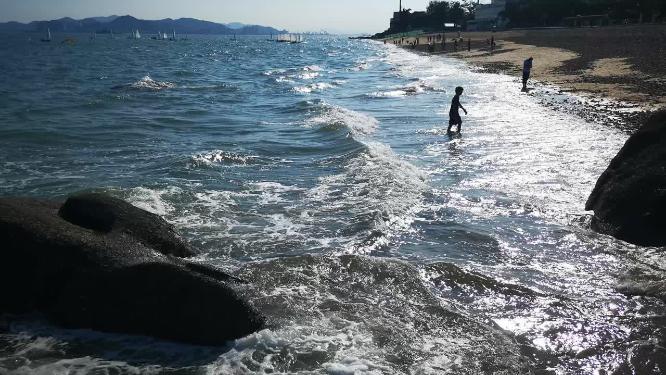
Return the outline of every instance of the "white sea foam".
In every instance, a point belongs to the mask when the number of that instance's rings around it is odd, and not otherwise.
[[[349,129],[355,135],[363,135],[372,134],[379,125],[379,121],[373,117],[365,114],[342,107],[333,105],[322,104],[322,113],[314,117],[307,120],[305,126],[343,126]]]
[[[220,150],[208,151],[210,152],[199,153],[191,156],[189,166],[196,167],[203,165],[209,166],[216,164],[223,164],[227,163],[232,164],[249,164],[259,160],[258,156],[246,155]]]
[[[347,357],[333,363],[325,363],[323,366],[327,374],[334,375],[352,375],[363,374],[372,375],[374,374],[381,375],[391,370],[388,366],[378,366],[368,360],[355,357]]]
[[[365,140],[367,149],[344,163],[342,173],[321,177],[318,185],[308,190],[305,195],[308,201],[313,202],[336,220],[347,217],[351,221],[355,222],[359,229],[353,236],[338,238],[341,253],[369,253],[388,245],[395,237],[410,231],[417,214],[423,207],[423,194],[427,189],[427,176],[416,167],[401,159],[387,145]],[[340,225],[348,225],[341,221]]]
[[[380,98],[385,97],[397,97],[406,96],[407,92],[404,90],[390,90],[388,91],[379,91],[368,94],[369,95],[367,96]]]
[[[443,91],[445,90],[435,87],[433,83],[427,81],[419,79],[414,83],[409,85],[398,87],[394,87],[388,90],[372,92],[367,96],[380,98],[383,97],[398,97],[403,96],[416,95],[436,91]]]
[[[354,71],[363,71],[369,69],[371,65],[367,62],[363,61],[364,62],[361,62],[353,68],[351,69]]]
[[[252,193],[259,193],[259,203],[263,205],[275,204],[288,201],[282,196],[288,192],[294,192],[302,190],[295,186],[284,185],[277,182],[263,181],[265,182],[258,182],[249,184]]]
[[[279,83],[294,83],[295,81],[286,76],[280,76],[276,78],[275,77],[275,81]]]
[[[330,83],[322,82],[318,82],[309,85],[303,86],[298,86],[293,88],[293,92],[294,91],[298,93],[311,93],[317,91],[322,91],[331,88],[335,87],[335,85]]]
[[[124,362],[118,361],[110,361],[87,356],[85,357],[59,360],[51,363],[39,363],[42,361],[35,361],[35,363],[17,368],[7,373],[13,375],[63,375],[104,374],[127,374],[131,375],[148,374],[159,374],[161,371],[158,366],[149,366],[142,368],[132,366]]]
[[[270,76],[277,74],[281,74],[286,72],[288,70],[284,69],[272,69],[274,70],[269,70],[262,73],[263,75]]]
[[[240,271],[240,276],[250,281],[249,295],[260,310],[268,311],[277,328],[267,329],[238,340],[208,368],[208,373],[280,373],[379,374],[400,373],[408,368],[416,373],[473,374],[482,373],[485,366],[502,365],[496,373],[504,375],[522,373],[518,355],[510,351],[517,349],[510,339],[494,328],[476,323],[474,319],[445,310],[425,285],[420,282],[417,270],[405,263],[358,256],[328,257],[301,256],[290,258],[281,258],[247,265]]]
[[[298,75],[299,80],[300,79],[307,80],[311,80],[316,78],[319,77],[320,74],[317,72],[308,72]]]
[[[163,189],[152,189],[144,187],[137,187],[130,190],[128,199],[133,205],[161,216],[168,216],[175,208],[163,198],[163,195],[168,194],[175,194],[183,191],[179,188],[175,187],[171,187]]]
[[[157,91],[176,87],[176,85],[172,83],[164,81],[165,82],[153,80],[150,76],[145,76],[140,80],[130,84],[122,86],[118,86],[115,88],[123,88],[123,87],[132,89],[141,90],[148,90]]]

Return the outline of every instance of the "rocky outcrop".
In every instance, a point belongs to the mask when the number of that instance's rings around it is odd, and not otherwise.
[[[233,284],[240,281],[212,267],[191,262],[179,257],[194,255],[192,249],[178,236],[173,227],[159,217],[135,207],[121,200],[100,194],[85,194],[69,198],[64,205],[34,199],[0,198],[0,296],[0,313],[42,312],[56,323],[73,328],[89,328],[103,331],[145,335],[203,345],[220,345],[229,340],[239,338],[262,328],[265,320],[253,307],[240,297]]]
[[[594,210],[592,225],[595,230],[637,245],[648,246],[666,246],[666,112],[659,112],[648,119],[641,129],[632,135],[599,179],[586,204],[586,210]]]

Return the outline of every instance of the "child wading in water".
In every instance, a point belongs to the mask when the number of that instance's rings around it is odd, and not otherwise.
[[[458,110],[462,108],[465,114],[467,115],[467,111],[460,103],[460,97],[464,91],[462,87],[456,87],[455,91],[456,93],[452,101],[452,102],[449,114],[450,118],[447,133],[451,133],[451,129],[453,125],[457,125],[458,129],[458,133],[460,133],[462,124],[462,120]]]

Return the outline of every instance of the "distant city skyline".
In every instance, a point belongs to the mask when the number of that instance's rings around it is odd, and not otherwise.
[[[138,18],[152,20],[156,19],[190,17],[215,22],[224,23],[239,22],[247,24],[256,24],[302,32],[325,30],[336,33],[375,33],[386,29],[393,12],[398,10],[400,0],[206,0],[191,0],[187,2],[171,0],[60,0],[56,2],[51,0],[0,0],[0,22],[16,21],[25,22],[57,19],[64,17],[81,18],[115,15],[131,15]],[[415,10],[425,10],[430,0],[402,0],[402,7]]]

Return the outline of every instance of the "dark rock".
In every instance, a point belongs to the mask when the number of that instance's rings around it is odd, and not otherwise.
[[[194,252],[189,245],[180,238],[173,227],[156,215],[138,208],[122,200],[104,194],[90,193],[69,197],[59,211],[60,216],[71,223],[86,228],[101,232],[122,231],[143,242],[146,246],[151,247],[164,254],[174,255],[180,257],[188,257],[193,256]]]
[[[0,334],[1,334],[9,332],[9,322],[4,316],[0,316]]]
[[[586,204],[586,210],[594,210],[592,225],[594,230],[604,233],[634,244],[645,246],[666,246],[666,112],[659,112],[647,119],[645,124],[631,137],[610,164],[607,170],[602,174]]]
[[[9,198],[0,199],[0,279],[0,313],[42,312],[55,322],[73,328],[89,328],[103,331],[146,335],[204,345],[219,345],[263,328],[264,318],[241,297],[229,282],[239,280],[213,267],[194,263],[177,257],[172,254],[193,254],[192,250],[180,239],[171,226],[162,219],[119,200],[99,194],[72,197],[61,209],[56,203],[31,199]]]

